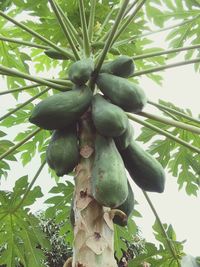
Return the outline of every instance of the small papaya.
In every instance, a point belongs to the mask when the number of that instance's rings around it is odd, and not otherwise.
[[[162,166],[152,155],[145,151],[142,147],[137,144],[135,140],[132,140],[130,145],[124,150],[121,150],[120,153],[124,161],[125,166],[134,182],[143,190],[146,191],[162,193],[164,191],[165,181],[165,175],[164,170]]]
[[[79,151],[77,133],[76,125],[73,125],[67,129],[57,130],[53,131],[52,137],[49,143],[46,153],[46,159],[48,164],[51,169],[55,170],[57,176],[62,176],[71,172],[79,162]]]
[[[78,85],[82,85],[86,83],[89,79],[91,76],[94,69],[94,64],[91,58],[86,58],[88,59],[82,59],[73,63],[69,68],[68,72],[68,76],[69,80],[70,80],[74,83]]]
[[[110,207],[112,208],[116,207],[120,205],[124,202],[128,195],[128,187],[126,174],[124,164],[122,159],[118,151],[112,138],[108,137],[104,137],[98,134],[97,133],[95,140],[95,154],[91,177],[92,191],[92,195],[97,202],[104,206]]]
[[[100,73],[97,78],[97,85],[103,94],[111,100],[111,102],[120,107],[126,111],[136,113],[141,111],[144,107],[147,101],[146,95],[145,94],[143,90],[135,83],[131,82],[128,80],[124,78],[116,76],[106,73]]]
[[[126,214],[127,216],[127,220],[124,221],[119,215],[115,215],[113,219],[113,222],[118,225],[122,226],[126,226],[127,224],[128,219],[130,214],[133,212],[134,208],[134,194],[130,184],[128,180],[128,195],[126,199],[120,206],[116,207],[116,209],[120,210]]]
[[[101,72],[106,73],[107,73],[118,76],[126,78],[130,77],[134,72],[135,66],[132,58],[124,55],[122,55],[111,61],[102,65]]]
[[[50,49],[52,48],[45,50],[44,53],[50,58],[60,60],[66,60],[70,58],[60,52],[54,49]]]
[[[132,138],[133,138],[134,132],[133,128],[129,122],[128,123],[127,127],[125,131],[122,135],[119,136],[114,138],[115,143],[118,149],[122,150],[127,148],[131,142]]]
[[[109,102],[105,99],[100,94],[96,94],[93,98],[92,103],[92,119],[96,129],[101,135],[113,137],[121,135],[126,130],[128,122],[128,120],[127,116],[123,110],[117,106]]]
[[[76,122],[80,117],[88,108],[92,100],[92,91],[86,86],[76,86],[73,90],[60,93],[51,96],[38,103],[33,110],[31,115],[29,119],[30,122],[44,129],[50,130],[59,129],[65,128],[72,124]]]

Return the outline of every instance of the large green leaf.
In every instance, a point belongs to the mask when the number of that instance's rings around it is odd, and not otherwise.
[[[0,256],[0,264],[4,264],[10,267],[16,267],[20,262],[24,266],[40,266],[40,267],[44,266],[45,255],[38,246],[45,247],[46,249],[50,249],[50,245],[48,241],[40,228],[38,219],[34,215],[30,213],[30,209],[29,206],[33,204],[36,200],[38,198],[42,197],[43,195],[39,186],[37,186],[31,190],[27,193],[29,185],[27,176],[19,178],[16,182],[12,192],[0,191],[0,218],[1,222],[0,233],[0,248],[2,252]],[[22,203],[22,197],[24,200]]]

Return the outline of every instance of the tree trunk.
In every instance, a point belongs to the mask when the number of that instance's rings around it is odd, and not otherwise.
[[[80,123],[79,131],[80,141],[80,149],[81,159],[79,164],[76,169],[75,183],[74,208],[75,221],[74,230],[74,241],[73,252],[72,267],[118,267],[114,257],[114,232],[112,219],[109,212],[110,208],[103,207],[94,200],[91,195],[91,174],[94,157],[94,145],[95,131],[92,124],[90,114],[88,111],[83,117]]]

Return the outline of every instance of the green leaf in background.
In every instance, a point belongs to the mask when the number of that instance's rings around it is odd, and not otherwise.
[[[51,189],[49,193],[53,194],[56,196],[52,196],[45,201],[45,203],[49,206],[46,210],[46,218],[55,220],[56,223],[60,225],[60,235],[66,237],[66,242],[70,245],[72,245],[73,239],[73,232],[72,227],[70,223],[70,208],[73,194],[74,190],[74,186],[71,182],[67,181],[64,183],[57,183],[57,185]]]
[[[31,190],[26,197],[23,202],[21,201],[24,195],[27,191],[29,185],[27,176],[19,178],[16,182],[12,192],[0,191],[0,219],[1,223],[0,232],[0,248],[1,252],[0,257],[0,264],[5,264],[6,266],[15,267],[21,262],[24,266],[31,267],[35,266],[44,267],[45,256],[39,247],[41,246],[50,249],[50,245],[39,225],[39,220],[32,214],[30,212],[28,207],[32,205],[36,200],[38,198],[42,197],[43,195],[39,186],[36,187]]]

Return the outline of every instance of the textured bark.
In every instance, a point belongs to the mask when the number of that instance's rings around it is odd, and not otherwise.
[[[99,205],[91,196],[91,172],[94,156],[94,139],[95,133],[91,122],[90,113],[87,113],[81,120],[79,132],[80,140],[80,148],[81,160],[76,169],[75,185],[74,206],[75,223],[74,230],[74,241],[73,254],[72,267],[117,267],[117,264],[114,258],[114,234],[112,218],[110,214],[110,209]]]

